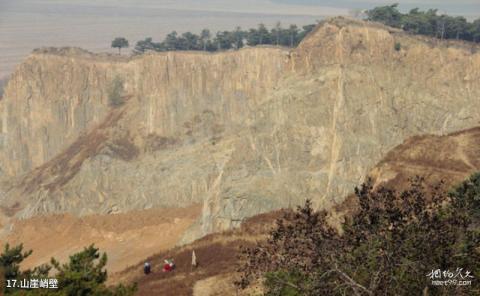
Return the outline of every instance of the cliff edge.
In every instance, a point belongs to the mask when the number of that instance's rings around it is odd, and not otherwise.
[[[296,49],[259,47],[212,54],[188,52],[151,53],[134,58],[118,59],[66,50],[62,52],[48,50],[35,52],[19,67],[7,85],[1,107],[0,164],[5,182],[0,202],[5,216],[30,217],[38,214],[66,212],[81,215],[96,213],[113,213],[156,207],[175,207],[203,203],[202,217],[186,236],[185,241],[212,232],[238,226],[243,219],[256,214],[302,203],[305,198],[313,199],[318,207],[330,207],[341,202],[388,151],[409,137],[426,133],[440,135],[477,126],[480,121],[480,55],[474,45],[436,40],[408,35],[381,25],[338,18],[321,23]],[[109,99],[115,79],[122,82],[122,106],[112,107]]]

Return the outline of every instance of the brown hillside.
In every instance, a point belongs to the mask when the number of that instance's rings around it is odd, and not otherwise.
[[[156,254],[118,273],[111,275],[110,283],[123,282],[137,282],[139,286],[138,295],[193,295],[195,283],[217,276],[224,276],[224,288],[221,292],[217,289],[222,283],[214,281],[214,286],[212,291],[221,293],[220,295],[237,295],[236,290],[233,284],[239,247],[252,246],[256,241],[263,240],[277,218],[281,216],[282,211],[270,212],[272,213],[261,214],[246,220],[239,229],[229,231],[219,234],[211,234],[188,245],[176,248]],[[173,257],[177,266],[174,272],[166,273],[161,272],[164,260]],[[152,274],[145,276],[142,268],[145,261],[152,263]],[[199,266],[194,270],[191,266],[191,257],[193,249],[196,254]]]
[[[480,127],[476,127],[468,130],[456,132],[443,136],[428,135],[418,136],[408,139],[402,144],[392,149],[378,165],[373,169],[369,175],[377,185],[383,184],[392,187],[402,188],[412,176],[419,175],[425,177],[428,182],[432,184],[441,180],[445,181],[448,186],[452,186],[465,179],[474,172],[480,171]]]
[[[87,215],[80,218],[69,214],[39,216],[28,219],[10,221],[7,225],[8,230],[0,233],[0,243],[7,242],[13,245],[23,243],[26,249],[34,250],[32,255],[23,262],[22,268],[32,268],[41,264],[48,263],[52,257],[62,261],[67,260],[70,255],[81,250],[91,244],[95,244],[103,252],[108,253],[108,260],[107,269],[112,272],[120,271],[154,253],[173,248],[181,238],[183,233],[197,220],[202,206],[196,205],[186,208],[162,208],[134,211],[122,214]]]

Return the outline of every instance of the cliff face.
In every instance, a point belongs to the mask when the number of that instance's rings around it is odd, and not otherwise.
[[[181,287],[188,291],[193,288],[193,295],[218,295],[219,287],[223,289],[221,295],[249,295],[258,293],[259,289],[252,288],[243,294],[238,294],[233,283],[239,278],[235,268],[240,261],[234,255],[240,246],[249,247],[254,243],[266,239],[276,219],[282,217],[284,213],[280,210],[254,216],[245,220],[239,228],[225,232],[212,234],[182,247],[169,250],[149,258],[155,265],[161,263],[166,256],[172,256],[186,268],[179,268],[173,277],[154,276],[145,278],[141,273],[143,261],[127,268],[121,272],[113,275],[112,282],[139,282],[138,295],[152,295],[152,287],[156,288],[155,292],[168,291]],[[384,185],[391,186],[400,191],[408,190],[410,186],[408,179],[414,177],[419,174],[425,177],[425,185],[427,190],[430,185],[436,185],[438,181],[444,180],[446,188],[453,186],[467,179],[469,175],[480,170],[480,128],[472,128],[441,136],[431,135],[415,136],[407,139],[401,144],[393,148],[372,170],[369,175],[373,180],[375,186]],[[330,222],[343,222],[343,215],[355,212],[358,202],[356,195],[350,195],[348,199],[330,215]],[[188,273],[192,250],[196,252],[198,258],[203,258],[202,273],[191,274],[187,276],[181,272]]]
[[[13,75],[0,106],[2,113],[2,149],[0,153],[1,167],[9,182],[2,203],[4,211],[26,217],[45,212],[107,213],[159,206],[184,206],[203,201],[203,218],[185,239],[235,226],[245,217],[270,210],[300,203],[306,198],[312,198],[320,208],[342,201],[388,151],[408,137],[425,133],[442,134],[476,126],[480,119],[480,55],[463,43],[447,44],[405,35],[382,26],[340,19],[324,22],[295,49],[290,51],[276,48],[253,48],[218,54],[188,53],[149,54],[130,59],[100,57],[82,52],[60,51],[33,54]],[[116,76],[123,80],[125,105],[115,108],[108,107],[108,90]],[[395,43],[401,43],[401,50],[395,50]]]
[[[104,119],[109,111],[108,91],[116,77],[123,81],[124,95],[133,97],[136,102],[135,114],[131,114],[132,127],[143,135],[158,134],[164,137],[179,137],[188,132],[188,123],[195,125],[194,118],[207,113],[215,117],[220,128],[229,127],[242,121],[248,111],[260,103],[267,89],[274,87],[282,74],[288,52],[277,49],[256,48],[237,52],[212,55],[197,53],[173,53],[147,55],[131,60],[98,56],[76,49],[36,51],[17,69],[6,89],[5,98],[1,105],[3,146],[2,156],[2,170],[10,176],[27,172],[51,159],[74,141],[82,132],[86,132]]]

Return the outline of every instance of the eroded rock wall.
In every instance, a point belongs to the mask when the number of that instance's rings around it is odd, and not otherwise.
[[[18,68],[7,86],[3,101],[0,105],[2,117],[2,145],[0,159],[3,172],[9,176],[19,175],[43,164],[68,147],[82,132],[86,132],[102,121],[110,109],[108,95],[114,79],[118,77],[123,82],[124,94],[136,101],[136,113],[129,124],[144,135],[153,134],[171,138],[180,137],[187,133],[205,133],[209,131],[195,130],[201,116],[211,116],[211,125],[207,129],[222,130],[240,122],[249,111],[262,102],[265,93],[275,87],[286,65],[288,52],[280,49],[253,48],[239,51],[218,54],[186,53],[147,54],[139,58],[126,59],[97,56],[78,50],[47,50],[35,52]]]
[[[409,137],[426,133],[443,134],[476,126],[480,121],[480,55],[473,44],[449,43],[412,36],[379,25],[341,19],[335,19],[322,24],[295,49],[255,48],[217,54],[187,53],[149,54],[130,59],[113,59],[88,55],[48,53],[34,55],[21,66],[8,86],[5,98],[0,104],[3,114],[3,132],[2,169],[10,175],[28,172],[6,195],[3,203],[11,206],[18,201],[24,201],[16,215],[29,216],[47,212],[71,212],[77,214],[123,212],[134,209],[161,206],[184,206],[203,201],[203,217],[186,237],[191,239],[210,232],[237,226],[245,217],[283,207],[293,206],[310,197],[318,207],[329,207],[342,201],[388,151]],[[109,84],[116,75],[124,80],[127,99],[115,123],[101,124],[113,112],[106,97]],[[59,84],[64,67],[75,69],[63,80],[81,84],[69,88]],[[94,149],[77,141],[83,132],[85,139],[98,139]],[[400,50],[395,49],[395,43],[401,43]],[[78,106],[72,109],[58,106]]]

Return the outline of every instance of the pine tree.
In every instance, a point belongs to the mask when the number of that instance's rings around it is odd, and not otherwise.
[[[129,43],[128,40],[122,37],[117,37],[112,41],[111,46],[113,48],[118,48],[119,52],[119,56],[121,53],[121,49],[123,48],[127,48],[129,47]]]

